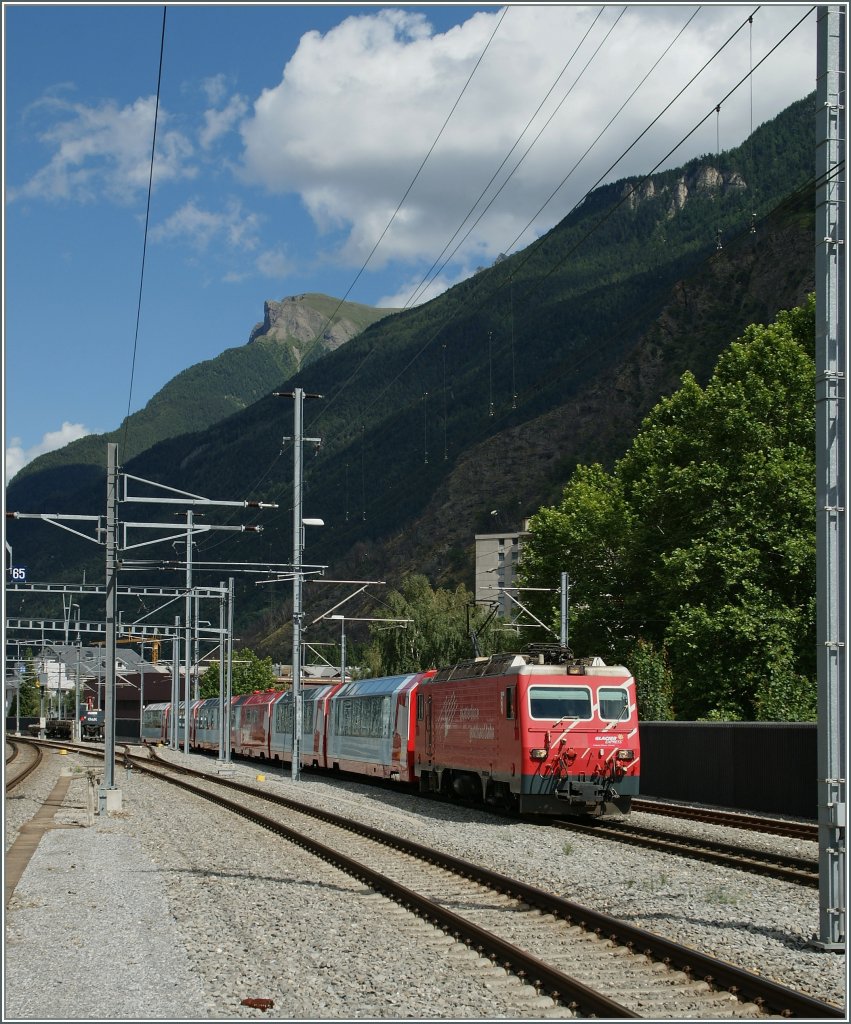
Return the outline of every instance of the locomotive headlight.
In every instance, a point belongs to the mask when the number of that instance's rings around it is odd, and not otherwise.
[[[530,750],[530,759],[538,761],[545,761],[547,754],[547,748],[534,748]]]
[[[631,749],[619,749],[616,754],[616,759],[619,761],[632,761],[635,757],[635,752]]]

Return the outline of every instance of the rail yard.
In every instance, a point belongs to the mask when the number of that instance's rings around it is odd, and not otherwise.
[[[75,753],[74,745],[44,744],[44,761],[6,797],[7,863],[25,825],[42,809],[41,838],[7,901],[6,1018],[159,1019],[280,1018],[345,1019],[366,1018],[525,1019],[579,1016],[709,1019],[789,1015],[800,1018],[844,1017],[845,956],[809,946],[817,925],[818,897],[812,886],[610,838],[602,828],[582,834],[355,782],[308,774],[295,784],[283,771],[242,761],[226,766],[209,757],[133,747],[118,774],[124,797],[121,812],[92,814],[88,782],[99,760]],[[813,841],[665,817],[665,832],[814,861],[817,850]],[[283,799],[309,805],[467,862],[465,878],[368,838],[279,803]],[[181,784],[217,792],[214,800],[175,786],[145,771],[152,760],[204,772],[211,782],[180,776]],[[657,831],[661,816],[634,810],[630,825]],[[78,975],[80,947],[100,985]],[[47,962],[57,985],[38,985]],[[334,852],[309,853],[311,842]],[[249,820],[255,812],[269,819],[264,825]],[[346,869],[343,857],[363,863]]]

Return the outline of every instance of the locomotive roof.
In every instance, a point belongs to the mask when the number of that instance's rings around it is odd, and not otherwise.
[[[578,659],[567,648],[555,647],[546,647],[542,645],[531,654],[498,654],[459,663],[438,670],[431,682],[443,682],[455,679],[468,679],[513,673],[525,668],[544,674],[577,675],[630,678],[632,674],[623,665],[608,666],[598,657]]]

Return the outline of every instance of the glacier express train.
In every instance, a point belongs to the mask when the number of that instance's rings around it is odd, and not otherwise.
[[[497,654],[426,672],[303,687],[301,766],[396,781],[424,793],[452,797],[527,814],[609,817],[626,814],[639,791],[640,751],[635,681],[626,667],[605,665],[599,658],[573,659],[558,647],[527,654]],[[292,758],[293,700],[291,691],[266,691],[232,697],[230,735],[233,755],[289,764]],[[189,749],[219,752],[219,700],[212,698],[190,704]],[[145,743],[168,741],[171,705],[154,703],[145,709],[142,733]]]

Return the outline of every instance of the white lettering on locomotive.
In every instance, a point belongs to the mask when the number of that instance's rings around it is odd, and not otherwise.
[[[441,716],[443,727],[443,731],[444,737],[448,736],[453,721],[457,710],[457,696],[453,693],[448,697],[443,706]]]
[[[486,723],[484,724],[478,724],[470,727],[469,734],[470,740],[479,739],[483,739],[490,740],[494,738],[494,727],[492,723]]]

